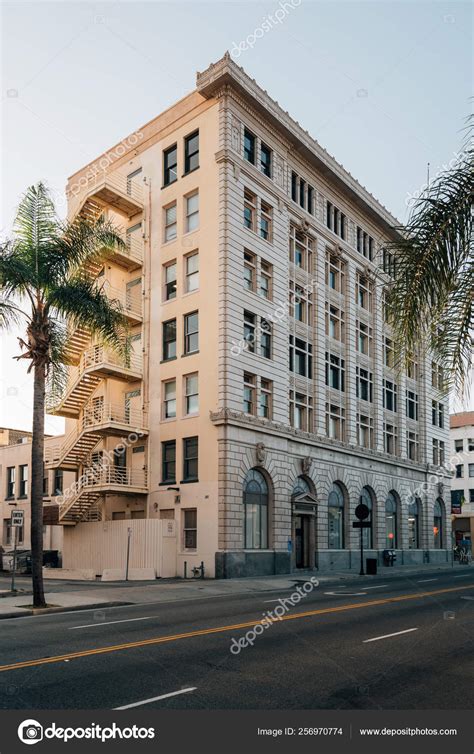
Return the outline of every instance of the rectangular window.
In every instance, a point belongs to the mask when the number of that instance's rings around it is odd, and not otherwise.
[[[198,436],[194,437],[186,438],[183,439],[183,481],[198,481]]]
[[[169,441],[162,442],[162,483],[176,483],[176,440]]]
[[[310,325],[312,324],[312,293],[308,291],[306,287],[300,286],[290,279],[290,305],[289,310],[291,315],[298,321]]]
[[[373,254],[374,242],[373,238],[359,227],[357,227],[356,235],[357,239],[357,251],[365,257],[371,261],[372,261]]]
[[[329,438],[344,441],[345,437],[345,410],[340,406],[327,403],[326,406],[326,433]]]
[[[185,231],[186,233],[194,231],[199,227],[199,195],[197,191],[191,195],[185,198],[186,213],[185,222]]]
[[[290,391],[289,397],[290,399],[290,425],[297,429],[307,432],[313,432],[313,402],[312,397],[295,391]]]
[[[331,289],[341,294],[343,294],[345,290],[345,263],[337,256],[328,252],[326,256],[326,285]]]
[[[474,477],[474,463],[470,463],[469,465],[468,463],[468,473],[469,477]]]
[[[382,264],[384,272],[391,277],[394,278],[396,273],[396,263],[395,256],[384,248],[382,253],[383,259]]]
[[[305,377],[312,379],[312,345],[302,339],[289,335],[289,367],[290,371]]]
[[[260,355],[265,358],[270,359],[272,358],[272,327],[270,322],[262,318],[260,324]]]
[[[171,300],[176,298],[177,292],[176,265],[176,261],[174,261],[164,266],[164,300]]]
[[[302,208],[305,208],[305,196],[306,182],[301,178],[300,177],[299,194],[299,203]]]
[[[361,447],[368,448],[373,448],[374,436],[373,423],[373,419],[367,415],[357,414],[357,427],[358,443]]]
[[[244,129],[244,159],[251,163],[251,164],[255,164],[255,154],[256,138],[248,129]]]
[[[165,419],[176,418],[176,381],[174,378],[173,380],[167,381],[163,383],[163,418]]]
[[[257,260],[256,255],[251,252],[247,250],[244,250],[244,287],[246,290],[255,291],[256,287],[256,268]]]
[[[297,195],[298,177],[296,173],[292,171],[291,180],[291,197],[294,202],[298,201],[297,200]]]
[[[372,308],[372,285],[366,276],[358,272],[356,283],[356,303],[362,308],[370,312]]]
[[[26,497],[28,494],[28,465],[19,465],[19,497]]]
[[[260,385],[260,391],[259,406],[258,415],[263,418],[270,420],[272,417],[272,387],[273,383],[269,380],[262,378]]]
[[[260,264],[259,287],[259,295],[269,300],[272,298],[272,274],[273,266],[267,262],[262,259]]]
[[[327,201],[326,208],[326,226],[330,229],[344,240],[346,237],[346,226],[347,220],[345,214],[341,210],[334,206],[331,202]]]
[[[249,373],[244,373],[243,382],[243,411],[248,414],[255,415],[256,411],[256,376]]]
[[[191,172],[199,167],[199,131],[195,131],[195,132],[186,137],[185,136],[184,145],[185,169],[185,174]]]
[[[372,372],[356,366],[356,397],[367,402],[373,402],[373,377]]]
[[[291,263],[311,274],[312,270],[313,241],[308,235],[298,230],[293,226],[291,226],[290,233],[289,258]]]
[[[169,185],[177,180],[177,145],[175,144],[163,152],[163,185],[165,186]]]
[[[163,361],[168,360],[176,357],[176,318],[163,323],[162,327],[163,339]]]
[[[454,444],[455,452],[458,453],[462,453],[464,448],[463,439],[457,439],[459,440],[455,440]]]
[[[198,379],[198,373],[192,373],[194,374],[185,375],[184,379],[185,395],[185,414],[188,415],[197,414],[199,410],[199,402]]]
[[[418,421],[418,395],[412,391],[406,391],[406,414],[408,418],[414,420]]]
[[[455,477],[458,478],[463,478],[464,474],[464,468],[463,464],[459,464],[455,466]]]
[[[413,359],[409,359],[407,366],[407,376],[409,379],[416,380],[418,379],[418,363],[415,359],[411,358]]]
[[[7,482],[6,495],[7,499],[10,498],[14,498],[15,494],[16,469],[15,467],[14,467],[7,467]]]
[[[392,455],[398,455],[398,430],[396,426],[390,423],[384,423],[384,449],[385,453]]]
[[[244,311],[243,336],[246,346],[246,350],[251,353],[255,353],[255,347],[256,337],[255,333],[256,327],[256,315],[248,311]]]
[[[394,412],[398,411],[397,410],[397,386],[394,382],[387,380],[383,380],[383,407],[387,410]]]
[[[334,390],[345,391],[345,361],[339,357],[326,352],[326,385]]]
[[[307,209],[308,213],[313,214],[314,214],[314,188],[310,185],[308,185],[307,192]]]
[[[467,442],[468,444],[468,452],[474,452],[474,438],[468,438]]]
[[[385,337],[384,340],[383,351],[384,349],[384,362],[385,366],[392,368],[394,367],[394,346],[393,341],[389,338]]]
[[[197,509],[183,509],[183,549],[188,550],[197,550]]]
[[[345,342],[345,329],[344,312],[338,308],[326,302],[325,323],[326,335],[333,339],[341,342]]]
[[[54,472],[53,488],[54,490],[53,495],[62,495],[63,491],[63,469],[55,469]]]
[[[261,203],[260,224],[260,236],[265,240],[272,243],[272,222],[273,210],[271,206],[266,203],[262,201]]]
[[[244,223],[244,227],[255,232],[256,230],[256,215],[257,199],[256,195],[247,189],[244,189],[244,214],[243,219]]]
[[[199,313],[196,311],[184,316],[184,353],[189,354],[197,352],[199,349]]]
[[[185,257],[185,273],[186,277],[185,282],[185,290],[189,293],[198,290],[199,286],[199,256],[198,252],[193,252],[193,253]]]
[[[412,431],[407,431],[406,437],[407,439],[407,456],[410,460],[415,461],[419,461],[419,438],[418,434]]]
[[[432,375],[432,386],[441,391],[445,390],[444,389],[444,372],[443,367],[439,365],[433,361],[431,365]]]
[[[433,439],[432,444],[432,456],[433,456],[432,460],[434,465],[443,465],[445,461],[445,443],[437,439]]]
[[[173,204],[168,207],[164,208],[164,242],[168,242],[176,239],[177,235],[177,206],[175,201]]]
[[[271,179],[272,167],[272,152],[270,148],[263,143],[262,142],[260,153],[260,168],[262,173]]]
[[[372,356],[372,328],[366,324],[358,320],[356,322],[356,349],[361,353],[368,356]]]

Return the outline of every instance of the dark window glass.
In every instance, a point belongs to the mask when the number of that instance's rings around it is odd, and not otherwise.
[[[163,168],[164,172],[163,179],[163,184],[166,186],[172,183],[177,180],[177,146],[176,144],[171,147],[163,152]]]
[[[162,442],[162,482],[176,482],[176,443],[173,439],[173,441]]]
[[[198,312],[194,312],[185,316],[184,336],[185,334],[184,351],[187,354],[198,351],[199,347],[199,317]]]
[[[244,135],[244,158],[251,163],[255,165],[255,136],[245,128]]]
[[[197,131],[185,138],[185,173],[189,173],[199,167],[199,131]]]
[[[176,318],[163,323],[163,360],[170,359],[176,357]]]
[[[183,438],[183,481],[198,480],[198,437]]]
[[[292,200],[296,202],[297,200],[297,174],[293,172],[292,171],[291,182],[291,196]]]
[[[260,158],[260,164],[261,172],[265,174],[266,176],[271,177],[271,162],[272,152],[269,147],[262,143],[261,145]]]

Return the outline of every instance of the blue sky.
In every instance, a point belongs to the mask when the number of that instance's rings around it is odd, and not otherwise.
[[[256,44],[242,51],[236,61],[396,216],[406,220],[406,199],[424,184],[429,161],[431,176],[452,159],[462,140],[462,130],[472,92],[472,12],[469,2],[321,2],[317,1],[269,2],[202,2],[6,3],[2,6],[2,107],[1,230],[8,234],[18,198],[27,185],[43,179],[52,188],[62,215],[65,210],[63,189],[68,175],[150,119],[195,87],[195,74],[247,39]],[[0,424],[28,428],[31,410],[31,385],[24,363],[11,362],[17,346],[14,338],[6,338],[2,345]],[[48,422],[49,431],[60,431],[63,421],[54,418]]]

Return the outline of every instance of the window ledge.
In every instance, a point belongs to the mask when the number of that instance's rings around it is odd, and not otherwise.
[[[199,479],[197,477],[196,479],[182,480],[178,483],[183,484],[199,483]]]

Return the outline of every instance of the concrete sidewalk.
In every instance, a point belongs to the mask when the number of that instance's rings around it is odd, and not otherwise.
[[[317,579],[321,585],[340,584],[362,578],[357,572],[342,571],[320,574],[316,571],[265,577],[224,580],[187,580],[179,579],[157,580],[143,584],[136,582],[95,582],[93,586],[90,582],[83,582],[83,590],[78,582],[70,583],[62,581],[54,583],[50,580],[47,584],[46,602],[53,607],[40,611],[32,611],[31,606],[31,580],[21,576],[17,585],[25,589],[13,596],[4,588],[7,584],[7,579],[0,575],[0,619],[53,612],[109,607],[130,604],[142,604],[212,598],[224,596],[241,595],[270,591],[283,592],[294,589],[296,585],[313,577]],[[471,573],[472,566],[462,566],[456,562],[452,568],[448,565],[428,565],[421,567],[397,567],[381,569],[377,576],[366,576],[367,582],[372,583],[402,576],[408,577],[441,571],[452,571],[458,573]]]

